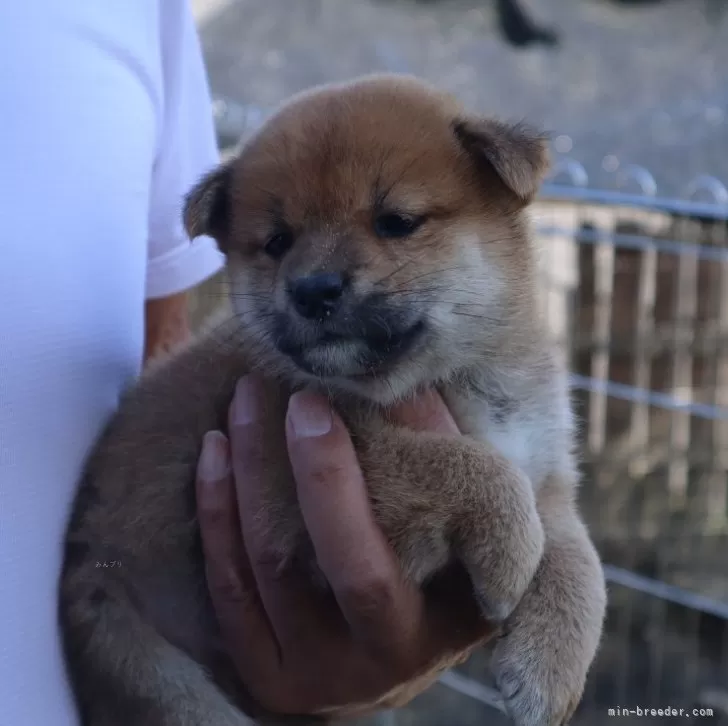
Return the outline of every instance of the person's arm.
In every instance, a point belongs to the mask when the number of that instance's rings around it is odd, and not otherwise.
[[[167,351],[185,341],[189,335],[187,291],[213,275],[224,265],[224,259],[211,238],[201,237],[191,241],[186,235],[182,220],[183,197],[199,178],[219,162],[209,89],[198,36],[188,0],[162,0],[159,28],[164,90],[158,147],[153,171],[149,213],[148,261],[146,287],[145,326],[145,361]]]

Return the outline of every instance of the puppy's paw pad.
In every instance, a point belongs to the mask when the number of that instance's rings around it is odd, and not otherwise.
[[[501,674],[496,677],[496,683],[501,693],[508,713],[511,717],[515,726],[556,726],[555,722],[550,719],[545,700],[538,685],[527,681],[525,675],[519,675],[511,671],[507,675]]]
[[[506,708],[516,726],[567,726],[581,699],[583,684],[582,679],[574,678],[572,682],[567,682],[562,665],[537,656],[534,650],[521,650],[518,656],[510,649],[506,636],[499,646],[496,655],[495,675],[497,686],[504,700]]]

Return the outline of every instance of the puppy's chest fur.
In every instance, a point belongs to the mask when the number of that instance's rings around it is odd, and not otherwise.
[[[463,386],[450,386],[440,390],[461,432],[493,447],[507,460],[525,474],[536,490],[544,479],[555,472],[569,473],[572,467],[571,442],[573,434],[573,418],[565,385],[558,370],[554,369],[546,376],[521,372],[515,380],[499,371],[491,370],[470,380]]]

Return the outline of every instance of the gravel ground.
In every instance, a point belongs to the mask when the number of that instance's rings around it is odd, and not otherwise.
[[[415,73],[453,91],[474,108],[511,118],[524,118],[544,126],[558,138],[557,146],[586,165],[593,185],[612,185],[614,164],[637,163],[651,169],[664,195],[680,195],[691,178],[708,173],[728,181],[728,88],[721,69],[728,67],[728,11],[720,12],[720,0],[671,0],[652,7],[622,8],[604,0],[530,0],[533,16],[559,29],[563,41],[559,48],[518,50],[508,47],[495,31],[492,2],[476,0],[193,0],[214,93],[240,102],[270,107],[294,92],[317,83],[344,79],[366,72],[389,70]]]

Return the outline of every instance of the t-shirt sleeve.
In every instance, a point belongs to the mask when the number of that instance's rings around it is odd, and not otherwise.
[[[202,236],[191,241],[185,232],[182,219],[183,200],[186,194],[202,175],[214,167],[219,161],[213,118],[211,98],[198,35],[188,0],[162,0],[159,31],[161,35],[161,57],[163,76],[163,104],[158,147],[153,171],[149,212],[148,260],[146,280],[146,299],[167,297],[195,286],[216,273],[224,264],[224,258],[211,238]]]

